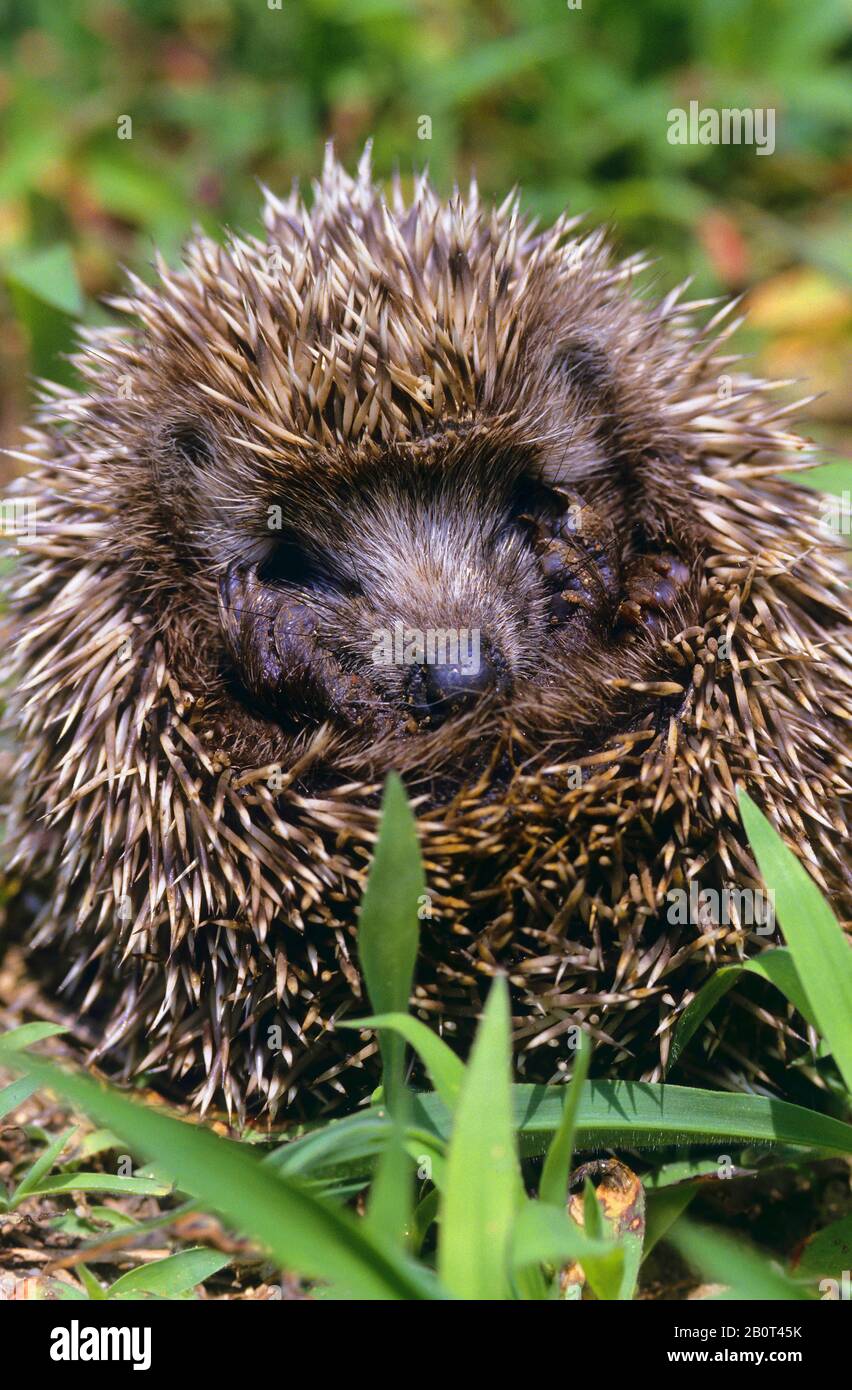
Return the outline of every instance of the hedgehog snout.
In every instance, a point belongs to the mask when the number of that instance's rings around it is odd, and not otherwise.
[[[481,697],[491,694],[506,695],[512,686],[507,661],[500,651],[489,642],[481,641],[475,660],[459,655],[456,659],[430,663],[426,662],[413,667],[406,681],[405,694],[406,702],[416,716],[427,719],[432,726],[442,723],[448,718],[473,706]]]

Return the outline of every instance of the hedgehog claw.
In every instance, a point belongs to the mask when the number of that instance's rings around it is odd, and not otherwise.
[[[690,574],[689,567],[675,555],[664,553],[651,556],[644,556],[635,562],[626,579],[627,596],[621,601],[616,614],[616,626],[644,630],[655,635],[661,628],[665,620],[677,607],[681,592],[688,582]]]

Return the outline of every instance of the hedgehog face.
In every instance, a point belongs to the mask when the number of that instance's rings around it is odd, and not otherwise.
[[[541,681],[550,664],[568,660],[596,632],[617,627],[620,560],[610,528],[572,489],[549,487],[532,472],[529,459],[470,458],[461,440],[458,461],[437,446],[407,458],[404,451],[307,505],[288,497],[272,509],[277,526],[261,554],[231,560],[219,581],[219,606],[225,645],[244,698],[265,716],[288,728],[330,720],[344,727],[410,734],[443,724],[485,698],[498,705],[510,702],[518,683]]]

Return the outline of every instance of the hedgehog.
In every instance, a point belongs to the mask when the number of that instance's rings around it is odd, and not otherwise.
[[[80,332],[77,391],[43,383],[13,499],[32,510],[7,587],[12,630],[5,676],[18,751],[10,801],[11,872],[44,886],[29,929],[28,959],[78,1022],[90,1059],[176,1086],[201,1108],[302,1117],[360,1101],[379,1075],[374,1035],[336,1027],[368,1011],[357,956],[357,919],[387,773],[401,774],[416,813],[427,882],[412,1008],[459,1049],[465,1048],[496,970],[510,980],[518,1076],[556,1082],[568,1076],[578,1027],[592,1035],[599,1074],[657,1080],[666,1075],[674,1023],[710,973],[773,944],[741,904],[761,883],[739,821],[736,791],[747,787],[841,912],[848,912],[846,733],[851,712],[846,560],[821,518],[819,494],[791,480],[814,456],[786,423],[791,411],[729,351],[736,306],[648,290],[644,257],[617,258],[610,233],[564,215],[544,231],[523,215],[517,194],[486,207],[474,183],[443,202],[426,176],[375,183],[368,148],[351,178],[330,149],[310,200],[265,194],[261,235],[192,236],[176,270],[157,258],[154,285],[130,275],[111,325]],[[717,1023],[692,1046],[688,1073],[724,1085],[749,1068],[762,1080],[808,1045],[805,1024],[747,998],[744,1018],[769,1032],[758,1050]],[[674,897],[694,887],[732,893],[732,912],[672,913]]]

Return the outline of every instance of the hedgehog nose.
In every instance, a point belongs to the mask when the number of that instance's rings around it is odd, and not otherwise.
[[[436,724],[472,706],[482,695],[506,687],[499,663],[492,652],[481,650],[478,664],[457,662],[424,665],[417,668],[412,677],[410,689],[415,703],[423,713],[428,714],[431,723]]]

